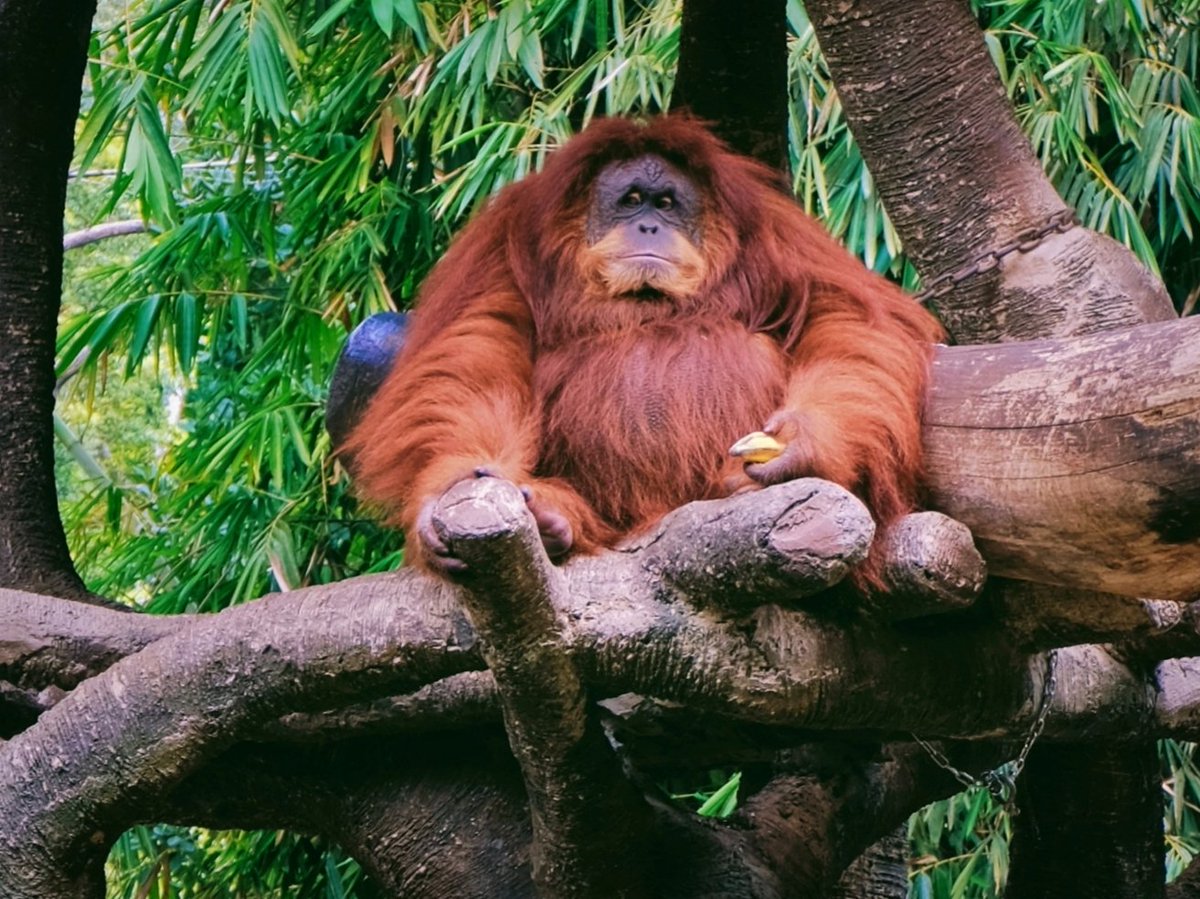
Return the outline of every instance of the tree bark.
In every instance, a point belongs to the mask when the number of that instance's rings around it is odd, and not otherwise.
[[[144,233],[146,229],[145,223],[140,219],[112,221],[99,224],[77,231],[65,234],[62,242],[64,251],[75,249],[100,241],[115,237]]]
[[[850,125],[889,215],[926,284],[960,270],[1066,210],[1023,135],[969,7],[965,0],[916,0],[898,4],[885,0],[807,0],[806,5]],[[1032,249],[1007,255],[999,264],[964,280],[935,301],[939,315],[956,341],[976,343],[1063,336],[1175,317],[1166,289],[1120,243],[1078,226],[1063,233],[1052,232]]]
[[[338,591],[328,588],[231,609],[155,642],[79,686],[34,725],[0,747],[0,895],[14,899],[91,897],[102,882],[103,860],[113,840],[140,817],[141,810],[244,733],[248,723],[313,705],[319,708],[352,693],[364,698],[410,688],[479,665],[471,647],[460,645],[461,613],[443,598],[416,610],[384,601],[384,584],[360,585],[367,602],[356,617],[341,617],[329,604]],[[323,622],[321,635],[293,626],[305,614]],[[278,604],[294,606],[291,616],[279,616],[271,610]]]
[[[587,700],[587,692],[566,650],[567,640],[554,610],[564,604],[565,581],[546,555],[536,529],[529,527],[526,501],[514,484],[491,477],[457,484],[439,500],[433,512],[433,525],[467,565],[461,596],[466,611],[481,639],[481,651],[495,681],[512,751],[522,772],[532,816],[532,874],[540,895],[568,899],[652,896],[648,875],[655,869],[644,850],[650,830],[649,810],[624,774],[600,727],[598,715]],[[619,831],[611,826],[614,819],[623,822]]]
[[[1075,899],[1113,899],[1118,896],[1145,897],[1162,894],[1165,875],[1163,859],[1162,826],[1163,813],[1157,752],[1152,741],[1146,740],[1133,743],[1037,745],[1018,790],[1021,813],[1014,822],[1011,872],[1006,896],[1019,897],[1071,896]],[[1132,884],[1143,884],[1144,893],[1134,894]]]
[[[344,734],[317,746],[249,743],[237,746],[184,781],[148,811],[149,819],[222,829],[281,828],[326,837],[354,856],[383,895],[419,899],[490,899],[535,899],[529,864],[530,833],[528,809],[520,774],[511,760],[498,719],[493,727],[417,735],[351,739]]]
[[[262,717],[276,711],[329,708],[480,665],[475,640],[445,584],[414,571],[298,591],[210,616],[179,620],[170,636],[137,631],[138,617],[42,597],[39,609],[19,595],[0,592],[0,632],[17,637],[8,664],[35,663],[47,612],[57,607],[83,611],[54,625],[65,641],[108,629],[113,647],[145,648],[73,690],[36,725],[0,749],[0,882],[14,899],[53,899],[84,894],[80,860],[98,868],[99,854],[37,850],[40,839],[75,848],[95,837],[101,846],[130,822],[147,819],[217,821],[191,814],[208,800],[226,810],[226,826],[277,822],[325,833],[352,845],[370,869],[393,872],[389,884],[413,897],[444,896],[446,878],[480,876],[478,866],[458,865],[441,853],[422,862],[437,818],[473,841],[492,828],[507,841],[525,833],[511,789],[468,765],[434,774],[416,757],[395,762],[420,769],[388,786],[366,772],[345,815],[318,801],[312,815],[299,817],[283,800],[310,792],[304,785],[273,789],[265,818],[259,787],[235,786],[237,759],[218,753],[233,740],[287,738],[287,727],[263,728]],[[918,730],[929,736],[1021,735],[1037,710],[1046,662],[1004,650],[995,633],[960,627],[899,635],[854,619],[835,626],[822,616],[768,606],[751,616],[722,616],[716,596],[695,603],[648,576],[649,548],[573,562],[560,572],[569,588],[554,601],[572,663],[602,695],[634,690],[684,703],[688,720],[709,713],[775,728]],[[948,790],[949,778],[913,747],[893,747],[884,755],[845,758],[845,749],[808,753],[802,765],[745,808],[751,832],[696,829],[671,813],[646,844],[682,865],[656,895],[823,896],[855,853],[908,811]],[[1079,741],[1170,726],[1198,729],[1195,668],[1172,662],[1151,689],[1097,649],[1062,649],[1048,734]],[[747,518],[725,536],[756,544],[761,524]],[[422,738],[400,726],[387,739],[398,753]],[[334,765],[328,792],[339,795],[351,772]],[[488,896],[488,880],[459,885],[460,896]],[[345,717],[331,716],[326,736],[346,739]],[[480,784],[479,814],[463,810],[472,784]],[[412,817],[403,806],[413,783],[421,784]],[[426,699],[444,714],[446,696],[431,690]],[[709,520],[721,517],[720,503],[708,503]],[[955,763],[976,771],[987,766],[977,761]],[[710,765],[726,742],[711,745]],[[173,804],[186,783],[189,801]],[[397,714],[412,715],[412,705],[399,704]],[[414,722],[428,730],[429,714]],[[16,651],[24,640],[34,655]]]
[[[907,826],[901,826],[872,846],[845,871],[833,899],[891,899],[908,895],[908,867],[910,852]]]
[[[1127,596],[1187,601],[1200,596],[1200,317],[1126,328],[1076,338],[942,349],[937,353],[923,431],[931,505],[970,527],[992,574]]]
[[[230,746],[253,735],[265,718],[414,687],[480,665],[478,644],[446,583],[413,572],[294,592],[192,620],[80,685],[0,750],[0,890],[14,899],[61,899],[94,893],[105,848],[122,829],[162,809],[161,798]],[[839,696],[830,677],[836,671],[854,695],[864,680],[883,685],[883,671],[857,671],[895,657],[910,661],[923,675],[888,664],[893,684],[927,698],[933,695],[924,636],[903,652],[881,631],[852,638],[808,615],[767,606],[749,618],[721,615],[718,595],[699,598],[704,611],[648,573],[657,545],[600,559],[580,559],[563,572],[539,563],[561,587],[551,593],[562,640],[525,649],[537,660],[551,652],[609,696],[630,689],[666,695],[718,713],[810,725],[830,711],[840,724],[866,723],[880,713],[914,712],[932,729],[936,720],[907,700],[879,702],[880,694]],[[794,872],[810,872],[809,895],[816,896],[877,833],[881,822],[930,797],[931,781],[912,770],[912,757],[857,760],[829,787],[818,776],[804,778],[800,794],[820,797],[824,815],[775,815],[765,796],[746,831],[706,828],[669,808],[631,853],[662,847],[673,866],[649,868],[646,883],[652,895],[783,896]],[[993,722],[1021,717],[1031,685],[1019,658],[1003,645],[983,637],[981,646],[965,638],[960,662],[939,659],[962,670],[957,699],[944,689],[938,699],[955,707],[943,724],[958,728],[985,709]],[[522,741],[538,738],[550,746],[550,767],[579,758],[572,750],[573,717],[526,708],[532,697],[561,688],[523,678],[505,685],[518,754],[530,759]],[[788,516],[768,501],[759,509],[739,497],[729,504],[704,503],[663,528],[724,521],[723,540],[751,544]],[[549,819],[588,819],[576,806],[586,794],[551,794],[572,783],[572,771],[527,772],[534,813],[550,809]],[[466,495],[437,514],[448,534],[489,533],[486,497]],[[39,613],[12,594],[0,595],[6,630],[38,647]],[[799,481],[769,489],[803,505],[821,483]],[[528,600],[527,565],[495,585]],[[506,638],[494,661],[503,679],[523,663],[504,654],[521,645]],[[512,485],[486,480],[469,482],[470,490],[510,489],[513,509],[525,510]],[[526,514],[514,539],[540,548],[535,526]],[[87,615],[117,623],[131,616],[90,608]],[[393,853],[377,847],[372,857],[414,852],[407,842]],[[801,584],[807,575],[803,567],[792,570]],[[812,845],[799,838],[813,828]]]
[[[5,399],[0,421],[0,444],[4,449],[4,476],[0,481],[0,585],[64,595],[87,596],[71,561],[58,509],[53,474],[53,431],[55,330],[62,283],[62,217],[85,59],[95,0],[0,0],[0,141],[0,332],[4,337],[4,351],[0,355],[0,393]]]
[[[673,109],[686,109],[711,123],[718,134],[737,151],[755,158],[784,174],[788,169],[788,128],[787,23],[785,0],[749,0],[738,4],[735,14],[723,0],[688,0],[683,5],[678,68],[672,98]]]
[[[957,0],[918,0],[900,5],[882,0],[807,0],[806,4],[851,125],[890,216],[927,285],[953,275],[953,288],[932,297],[938,311],[956,341],[979,343],[1088,333],[1175,317],[1165,289],[1123,246],[1078,226],[1065,231],[1047,228],[1066,211],[1022,134],[967,3]],[[1070,836],[1076,825],[1096,828],[1090,839],[1126,862],[1110,866],[1071,864],[1070,894],[1147,899],[1163,892],[1161,818],[1138,813],[1145,803],[1158,800],[1153,748],[1141,743],[1125,751],[1130,771],[1120,779],[1088,778],[1076,782],[1078,802],[1044,810],[1043,818],[1058,817],[1054,825],[1031,830],[1024,815],[1016,819],[1026,865],[1037,871],[1080,856]],[[1170,489],[1143,498],[1160,510],[1144,517],[1155,543],[1194,542],[1191,512],[1182,512]],[[1070,776],[1051,751],[1038,746],[1029,757],[1026,778],[1037,783]],[[1071,760],[1101,772],[1109,762],[1109,749],[1080,744]],[[1010,899],[1055,894],[1037,881],[1014,876]],[[1070,477],[1070,445],[1048,441],[1042,445],[1048,458],[1068,457],[1057,475]],[[1081,821],[1092,810],[1131,803],[1130,814],[1100,815]],[[1186,475],[1187,508],[1194,507],[1194,473]],[[1154,560],[1138,573],[1156,575],[1169,570]],[[1054,581],[1074,564],[1048,564]],[[994,570],[1005,571],[1005,552],[1000,549]],[[1026,250],[998,252],[1028,239]],[[1088,492],[1085,509],[1104,495]],[[1136,429],[1143,421],[1135,417],[1123,424]],[[1065,533],[1068,550],[1078,527]],[[1090,516],[1093,525],[1105,515],[1101,509]],[[1195,448],[1195,430],[1184,441]],[[1004,594],[1003,581],[992,588]]]

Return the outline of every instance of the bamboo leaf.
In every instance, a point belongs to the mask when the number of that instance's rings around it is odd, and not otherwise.
[[[266,420],[267,427],[270,437],[271,461],[271,477],[276,489],[280,489],[285,482],[284,453],[284,442],[283,427],[278,413],[271,413]]]
[[[736,772],[722,785],[697,810],[697,814],[702,817],[726,818],[737,808],[737,796],[741,778],[741,772]]]
[[[151,336],[155,329],[162,304],[162,298],[158,295],[153,295],[141,302],[135,317],[133,330],[131,334],[126,366],[126,376],[132,375],[144,360]]]
[[[175,299],[175,352],[182,371],[190,371],[194,364],[201,330],[199,317],[200,309],[196,296],[190,293],[183,293]]]
[[[539,89],[545,89],[545,83],[543,79],[544,63],[541,43],[536,32],[530,31],[520,43],[517,55],[520,63],[534,85]]]
[[[486,57],[486,80],[488,84],[494,83],[497,77],[500,65],[504,55],[505,45],[504,36],[499,27],[496,19],[487,24],[487,45],[488,51]]]
[[[418,7],[416,0],[396,0],[395,9],[400,18],[416,37],[418,45],[421,49],[425,49],[428,39],[426,29],[426,20]]]
[[[308,466],[312,464],[313,460],[294,408],[289,406],[282,409],[281,413],[290,433],[293,447],[303,465]]]
[[[312,24],[306,34],[311,37],[319,36],[330,29],[334,24],[340,20],[350,7],[354,4],[355,0],[337,0]]]
[[[371,8],[372,14],[378,26],[389,39],[393,36],[395,6],[393,0],[371,0]]]

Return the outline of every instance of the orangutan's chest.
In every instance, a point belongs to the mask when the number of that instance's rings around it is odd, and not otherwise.
[[[784,358],[775,342],[733,324],[672,327],[657,326],[636,333],[575,344],[545,355],[535,367],[535,387],[542,404],[547,451],[589,456],[605,453],[626,460],[653,456],[661,464],[699,464],[681,456],[709,450],[719,459],[732,441],[745,432],[759,428],[781,399],[785,376]]]

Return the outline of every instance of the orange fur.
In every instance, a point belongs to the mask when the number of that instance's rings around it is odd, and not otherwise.
[[[609,545],[686,501],[721,496],[746,479],[726,455],[730,444],[782,408],[796,412],[784,435],[806,449],[807,472],[832,479],[859,493],[883,526],[913,507],[920,474],[920,412],[928,376],[931,343],[942,335],[934,320],[901,290],[868,270],[774,187],[775,173],[729,151],[697,121],[673,115],[643,123],[617,119],[598,121],[552,156],[543,171],[507,188],[467,226],[424,285],[407,345],[349,441],[360,486],[410,532],[420,506],[481,466],[531,488],[570,521],[578,551]],[[604,257],[584,241],[590,185],[607,162],[657,154],[689,175],[705,199],[699,260],[691,259],[687,284],[655,300],[614,299],[600,269]]]
[[[597,280],[595,285],[601,297],[612,297],[635,292],[645,285],[681,298],[693,295],[703,283],[708,271],[703,255],[687,238],[677,232],[671,234],[673,260],[669,282],[663,282],[664,273],[659,266],[632,263],[622,257],[627,242],[621,232],[615,230],[591,247],[582,249],[581,264],[585,271],[594,272]]]

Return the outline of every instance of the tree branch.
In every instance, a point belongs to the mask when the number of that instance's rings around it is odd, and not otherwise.
[[[192,616],[158,617],[56,599],[0,588],[0,678],[22,686],[44,688],[51,685],[64,689],[70,689],[107,668],[117,661],[186,626]]]
[[[1200,595],[1200,352],[1200,317],[1138,326],[1081,337],[938,350],[925,421],[924,438],[931,505],[969,526],[992,574],[1128,596],[1187,601]]]
[[[63,238],[63,250],[67,251],[114,237],[142,233],[146,231],[145,223],[140,219],[106,222],[81,230],[65,234]]]
[[[811,478],[793,482],[789,491],[755,491],[721,500],[690,503],[668,515],[652,533],[626,544],[626,551],[641,550],[645,567],[695,604],[716,604],[726,608],[751,608],[769,601],[794,602],[820,593],[844,579],[852,567],[865,559],[876,528],[867,508],[849,492],[832,483]]]
[[[986,565],[976,547],[970,530],[960,522],[936,512],[926,512],[904,516],[883,535],[882,555],[885,560],[882,573],[886,589],[883,594],[873,597],[872,606],[876,613],[890,620],[903,620],[970,607],[982,592],[986,578]]]
[[[521,492],[508,481],[489,478],[460,482],[439,500],[433,512],[433,526],[468,566],[461,599],[482,640],[481,649],[496,682],[511,747],[521,769],[531,807],[533,877],[541,897],[607,897],[645,895],[646,873],[638,847],[644,846],[650,822],[647,808],[622,774],[593,714],[589,715],[585,689],[568,654],[557,611],[569,603],[563,576],[549,561]]]
[[[670,588],[648,563],[690,518],[712,523],[707,510],[677,516],[645,545],[548,569],[543,560],[496,571],[494,584],[468,583],[467,601],[491,637],[490,659],[509,685],[507,700],[518,753],[547,752],[525,776],[540,791],[535,809],[573,833],[588,832],[583,789],[570,769],[577,761],[585,772],[602,747],[582,695],[583,683],[602,696],[635,691],[687,704],[689,709],[777,727],[920,733],[934,738],[1021,735],[1038,711],[1045,661],[1028,657],[987,627],[893,630],[848,608],[832,618],[769,604],[745,614],[727,610],[711,595],[698,606],[677,585],[699,579],[676,566]],[[177,629],[80,685],[33,726],[0,749],[0,818],[0,886],[20,895],[34,885],[78,883],[93,875],[106,843],[174,786],[236,741],[262,733],[260,721],[290,712],[321,709],[416,687],[479,666],[475,637],[455,604],[456,589],[412,571],[275,596],[212,616],[171,623]],[[1058,685],[1047,734],[1079,739],[1150,728],[1166,702],[1177,727],[1192,714],[1176,677],[1151,694],[1143,680],[1097,648],[1060,650]],[[477,513],[489,503],[500,503],[507,523],[525,514],[523,501],[509,484],[485,478],[467,483],[441,516],[443,527],[460,512],[467,517],[446,534],[484,570],[484,559],[522,552],[511,541],[537,541],[527,521],[495,531]],[[133,631],[139,617],[6,592],[0,595],[0,631],[26,635],[20,646],[41,646],[47,620],[69,629],[87,615],[132,630],[109,639],[130,646],[151,636]],[[732,543],[754,544],[780,520],[779,510],[801,508],[814,494],[814,482],[797,481],[761,492],[763,517],[724,531],[715,556],[746,557]],[[40,867],[45,858],[75,859],[71,866]],[[586,858],[574,869],[594,874]],[[550,701],[554,715],[536,707]]]
[[[65,700],[0,749],[0,820],[0,893],[16,896],[81,892],[95,879],[109,842],[134,821],[143,806],[249,730],[257,720],[295,709],[410,688],[479,665],[472,638],[445,590],[424,585],[419,608],[395,601],[394,580],[411,589],[413,578],[385,578],[279,595],[193,622],[180,632],[163,638],[75,688]],[[360,594],[350,617],[340,599],[348,590]],[[320,627],[294,627],[305,619],[320,622]]]

